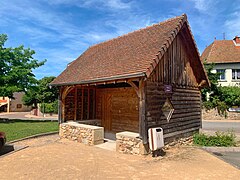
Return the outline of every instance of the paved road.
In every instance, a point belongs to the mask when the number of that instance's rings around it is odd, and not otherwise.
[[[221,159],[222,159],[227,162],[240,169],[240,152],[219,152],[221,153],[217,152],[213,152],[213,154],[214,154]]]
[[[211,121],[203,121],[202,124],[202,128],[203,130],[212,131],[225,131],[232,130],[237,133],[240,133],[240,121],[236,122],[227,122]]]
[[[30,112],[13,112],[9,113],[0,113],[0,120],[1,118],[16,119],[32,120],[40,119],[41,121],[42,119],[49,120],[56,120],[59,118],[55,115],[46,117],[40,116],[35,116],[30,114]]]

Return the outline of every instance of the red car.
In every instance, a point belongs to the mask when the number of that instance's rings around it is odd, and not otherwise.
[[[4,132],[0,132],[0,151],[6,142],[6,136]]]

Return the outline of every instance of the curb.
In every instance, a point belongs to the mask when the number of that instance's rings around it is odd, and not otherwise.
[[[36,119],[24,118],[20,119],[14,118],[6,118],[0,117],[0,123],[2,122],[6,123],[4,122],[30,122],[28,121],[35,122],[58,122],[58,120],[56,119]]]
[[[52,132],[42,133],[34,135],[19,139],[7,142],[5,143],[10,144],[15,143],[21,141],[35,138],[45,136],[57,134],[59,133],[59,131],[56,131]]]
[[[200,148],[209,152],[240,152],[240,147],[202,147]]]
[[[212,120],[208,119],[210,120],[202,120],[202,122],[221,122],[225,123],[232,122],[240,123],[240,120]]]

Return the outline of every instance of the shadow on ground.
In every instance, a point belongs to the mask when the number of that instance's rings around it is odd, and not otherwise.
[[[11,153],[17,151],[18,151],[27,147],[28,146],[18,146],[9,144],[5,144],[4,146],[0,151],[0,157]]]
[[[0,151],[0,156],[4,155],[13,151],[14,151],[14,146],[12,145],[5,145]]]

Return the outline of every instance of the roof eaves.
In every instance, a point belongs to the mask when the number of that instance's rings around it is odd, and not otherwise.
[[[72,85],[78,85],[89,84],[103,82],[118,80],[125,79],[135,78],[142,77],[146,77],[146,74],[143,72],[139,72],[141,73],[136,73],[121,75],[108,77],[100,78],[93,79],[84,81],[74,82],[58,83],[52,83],[48,84],[51,86],[55,86]]]

